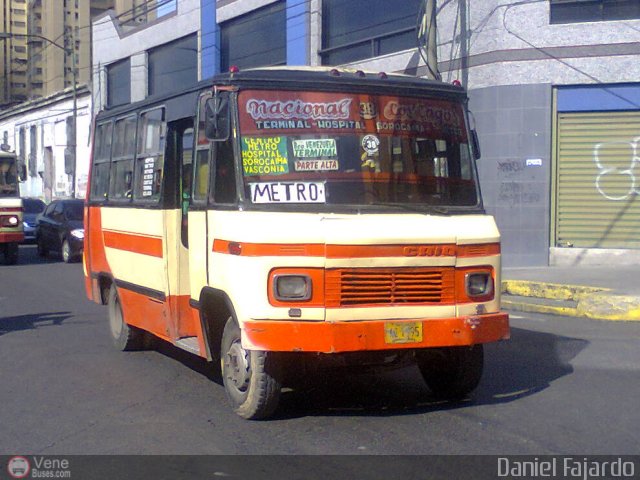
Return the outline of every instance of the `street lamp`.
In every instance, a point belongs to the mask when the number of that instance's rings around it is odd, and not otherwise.
[[[35,34],[13,34],[4,32],[0,32],[0,39],[21,38],[36,38],[44,41],[62,50],[67,54],[71,54],[72,60],[73,90],[73,132],[71,145],[69,145],[72,158],[72,183],[71,194],[72,198],[76,198],[76,170],[77,160],[76,156],[77,150],[77,74],[77,62],[75,50],[75,46],[73,44],[70,49],[65,47],[46,37]]]

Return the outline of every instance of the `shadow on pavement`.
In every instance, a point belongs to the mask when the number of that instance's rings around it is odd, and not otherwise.
[[[9,317],[0,317],[0,336],[12,332],[35,329],[41,327],[41,326],[60,325],[66,320],[72,317],[71,312],[54,312],[56,313],[34,314],[24,315]]]
[[[451,402],[439,400],[432,396],[416,367],[412,366],[375,373],[360,373],[353,370],[328,370],[305,380],[304,387],[284,390],[275,419],[285,419],[312,416],[387,416],[408,415],[463,408],[473,406],[506,403],[534,394],[547,388],[552,382],[573,372],[570,361],[589,344],[585,340],[532,331],[518,328],[511,328],[511,340],[485,346],[485,371],[480,385],[470,397],[461,401]],[[223,387],[218,364],[209,363],[166,342],[157,340],[154,347],[158,352],[180,362],[187,367],[203,375]]]
[[[320,377],[314,385],[302,391],[293,391],[284,393],[278,413],[279,418],[291,418],[309,416],[338,416],[343,415],[388,416],[426,413],[432,411],[456,409],[472,406],[497,404],[514,401],[544,390],[554,381],[573,372],[570,361],[590,343],[584,340],[515,328],[511,328],[511,340],[485,346],[485,366],[483,378],[478,388],[468,398],[461,401],[451,402],[439,400],[432,396],[416,367],[409,367],[399,370],[377,374],[347,375],[343,373]]]
[[[168,357],[178,361],[188,368],[201,374],[217,384],[223,385],[218,362],[209,362],[203,358],[176,347],[170,343],[154,337],[152,343],[152,348],[156,351]]]

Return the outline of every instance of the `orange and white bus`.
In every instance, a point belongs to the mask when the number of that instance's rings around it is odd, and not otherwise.
[[[148,333],[220,365],[226,392],[233,409],[245,419],[266,418],[273,413],[293,367],[331,363],[363,365],[416,363],[433,394],[447,398],[463,397],[477,387],[483,368],[483,344],[509,338],[508,315],[500,311],[500,236],[493,218],[484,212],[474,160],[479,157],[475,133],[468,128],[467,95],[461,87],[407,76],[310,69],[267,68],[226,73],[182,92],[102,112],[95,119],[91,173],[85,218],[84,265],[88,298],[108,306],[109,324],[115,345],[122,350],[141,348]]]
[[[5,146],[0,152],[0,252],[4,257],[5,263],[11,265],[17,263],[19,254],[19,244],[24,241],[23,221],[22,223],[23,211],[23,207],[19,191],[19,180],[17,158],[15,153],[8,151]]]

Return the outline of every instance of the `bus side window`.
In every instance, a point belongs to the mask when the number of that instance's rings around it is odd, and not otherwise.
[[[132,196],[133,178],[133,162],[136,148],[135,141],[137,116],[133,115],[119,120],[115,122],[113,155],[111,167],[109,198],[116,200],[130,200]]]
[[[235,166],[233,148],[233,143],[229,138],[227,141],[216,143],[215,174],[214,180],[213,199],[215,203],[224,204],[236,203],[236,187]]]
[[[206,148],[201,148],[199,145],[196,151],[195,167],[193,174],[193,191],[192,198],[196,203],[206,202],[207,198],[209,179],[209,167],[210,149],[208,144]]]
[[[141,114],[138,127],[137,141],[138,145],[136,158],[135,181],[133,196],[135,200],[152,201],[159,202],[163,177],[164,159],[164,152],[167,126],[164,120],[164,108],[159,108]]]
[[[204,203],[207,201],[210,171],[209,167],[210,163],[210,156],[211,144],[205,133],[207,100],[211,98],[211,92],[206,92],[199,98],[199,109],[197,138],[195,156],[193,166],[192,199],[194,203]]]
[[[111,155],[112,137],[113,123],[110,122],[97,125],[94,137],[94,145],[92,174],[90,194],[90,200],[101,201],[106,200],[109,188],[109,175]]]

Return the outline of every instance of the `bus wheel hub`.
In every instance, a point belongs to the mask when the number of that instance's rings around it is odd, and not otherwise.
[[[227,355],[229,368],[228,367],[227,375],[237,389],[241,391],[245,391],[249,385],[251,374],[248,355],[248,352],[243,349],[239,342],[235,342],[230,348]]]

